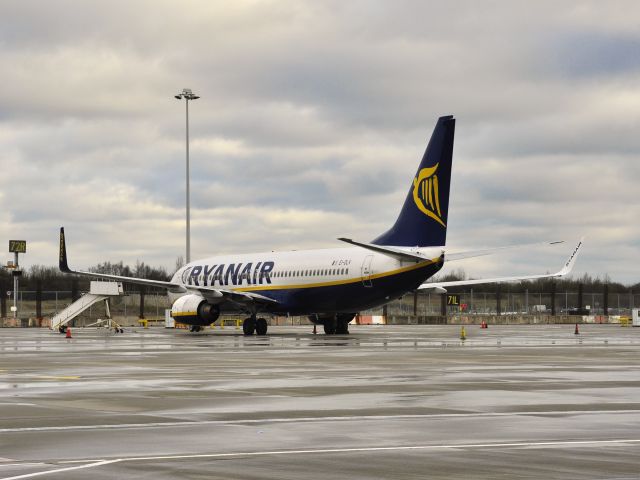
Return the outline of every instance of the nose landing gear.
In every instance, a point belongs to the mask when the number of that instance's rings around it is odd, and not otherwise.
[[[244,320],[243,325],[243,332],[245,336],[250,336],[254,334],[256,327],[256,321],[255,317],[249,317]]]
[[[268,326],[267,322],[265,318],[258,318],[256,321],[256,334],[260,336],[263,336],[267,334]]]

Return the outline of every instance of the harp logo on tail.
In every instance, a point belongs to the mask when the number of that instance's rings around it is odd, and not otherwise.
[[[413,198],[416,205],[420,211],[437,222],[441,225],[446,228],[445,224],[442,220],[441,215],[439,195],[438,178],[436,173],[439,163],[436,163],[434,166],[421,169],[413,181]]]

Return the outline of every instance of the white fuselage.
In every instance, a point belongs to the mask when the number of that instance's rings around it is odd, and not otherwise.
[[[278,299],[284,306],[294,293],[299,296],[302,290],[306,296],[315,291],[325,291],[330,286],[334,295],[340,296],[347,288],[357,295],[361,288],[367,293],[372,294],[371,288],[382,279],[414,269],[422,262],[404,261],[394,257],[358,247],[275,252],[265,252],[211,257],[189,263],[177,271],[171,281],[187,286],[210,287],[241,292],[253,292],[270,296],[278,295]],[[436,260],[444,251],[440,248],[404,249],[411,252],[418,252]],[[181,294],[172,294],[172,302]],[[384,296],[379,300],[385,304]]]

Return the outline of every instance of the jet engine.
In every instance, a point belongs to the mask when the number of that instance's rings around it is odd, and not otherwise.
[[[209,325],[213,323],[219,318],[220,312],[219,306],[208,302],[202,296],[194,294],[189,294],[179,298],[172,304],[171,315],[177,322],[190,325],[203,326]]]

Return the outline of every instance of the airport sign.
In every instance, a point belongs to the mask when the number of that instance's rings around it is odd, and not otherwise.
[[[458,306],[460,305],[460,295],[458,294],[450,294],[448,295],[447,296],[447,305]]]
[[[9,252],[12,253],[26,253],[26,241],[24,240],[9,240]]]

